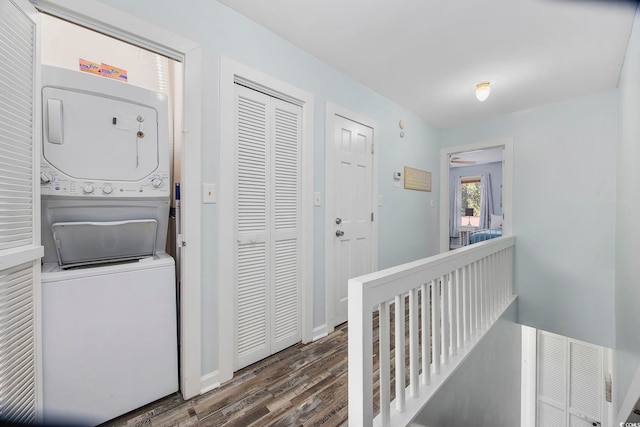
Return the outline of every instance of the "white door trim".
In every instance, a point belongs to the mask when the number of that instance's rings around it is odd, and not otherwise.
[[[513,208],[513,137],[473,143],[460,146],[443,148],[440,155],[440,252],[443,253],[449,251],[449,156],[456,154],[477,150],[493,148],[504,146],[504,164],[502,180],[503,185],[502,190],[502,196],[503,206],[502,210],[504,217],[502,229],[503,229],[503,235],[508,236],[512,234]]]
[[[314,98],[312,94],[261,72],[225,57],[220,58],[220,182],[219,195],[220,215],[219,222],[218,323],[218,336],[219,382],[227,381],[233,377],[234,347],[235,338],[233,329],[234,309],[234,270],[233,247],[234,231],[232,226],[234,219],[235,146],[232,142],[234,138],[234,84],[240,83],[251,88],[298,105],[302,107],[302,209],[301,223],[303,252],[300,267],[302,279],[302,342],[311,342],[313,333],[313,159],[314,137]]]
[[[189,398],[198,395],[202,391],[201,368],[201,222],[200,190],[201,176],[201,95],[202,77],[201,73],[202,53],[199,45],[182,37],[104,4],[94,0],[87,0],[80,2],[72,0],[31,0],[37,9],[88,28],[175,59],[184,64],[184,109],[183,116],[184,140],[182,146],[181,208],[182,222],[182,240],[188,244],[181,251],[180,362],[180,388],[184,397]]]
[[[333,195],[335,150],[334,140],[335,118],[337,116],[356,122],[373,129],[373,141],[374,147],[372,171],[372,204],[371,208],[374,215],[372,227],[371,261],[372,271],[377,271],[378,267],[378,164],[379,155],[378,134],[378,124],[373,120],[328,101],[326,105],[325,134],[325,220],[324,224],[325,242],[325,300],[326,332],[330,333],[335,329],[334,310],[334,300],[336,292],[336,285],[333,280],[334,274],[334,242],[335,236],[331,234],[336,216],[334,210],[334,193]]]

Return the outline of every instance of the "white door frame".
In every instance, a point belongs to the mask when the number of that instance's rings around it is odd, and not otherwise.
[[[378,158],[378,124],[373,120],[328,101],[326,105],[325,127],[325,220],[324,224],[325,242],[325,314],[326,318],[325,331],[315,331],[316,337],[320,337],[333,331],[335,327],[334,301],[337,290],[337,285],[334,281],[334,242],[335,236],[331,234],[336,216],[334,209],[334,172],[335,150],[334,138],[335,130],[335,117],[339,116],[373,129],[373,140],[374,148],[372,170],[372,182],[371,209],[375,218],[372,224],[371,257],[372,272],[378,270]]]
[[[35,7],[39,10],[132,44],[161,54],[184,64],[184,100],[183,123],[184,140],[182,146],[181,191],[182,238],[183,246],[181,253],[180,358],[180,388],[185,399],[201,394],[201,380],[201,225],[200,186],[201,180],[201,94],[202,78],[201,74],[202,52],[198,44],[104,4],[94,0],[77,1],[71,0],[31,0]]]
[[[220,204],[218,295],[218,352],[219,364],[218,377],[219,383],[233,378],[234,364],[234,300],[234,267],[235,263],[232,250],[234,243],[234,206],[235,197],[234,188],[235,176],[234,111],[234,87],[237,83],[300,106],[302,110],[302,164],[301,191],[302,195],[301,236],[302,255],[300,268],[302,280],[301,293],[301,308],[302,342],[312,341],[313,319],[313,160],[314,138],[314,98],[312,94],[266,74],[225,57],[220,58],[220,183],[218,204]]]
[[[502,199],[503,203],[502,210],[504,218],[502,227],[503,235],[508,236],[512,234],[513,208],[513,137],[473,143],[460,146],[441,148],[440,162],[440,253],[449,252],[449,159],[451,155],[472,151],[499,147],[504,145],[504,163],[502,179]]]

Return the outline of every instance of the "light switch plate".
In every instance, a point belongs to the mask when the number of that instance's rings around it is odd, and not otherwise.
[[[314,192],[314,206],[321,206],[321,193],[319,192]]]
[[[202,188],[203,193],[202,194],[202,201],[205,205],[206,204],[216,203],[216,185],[213,183],[203,183]]]

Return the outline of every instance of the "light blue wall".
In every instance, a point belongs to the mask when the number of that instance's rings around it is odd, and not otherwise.
[[[475,427],[511,427],[520,425],[521,359],[522,335],[522,327],[516,323],[518,305],[514,302],[481,340],[467,358],[444,384],[415,420],[418,424],[428,426],[467,427],[471,425]]]
[[[203,181],[219,183],[219,171],[219,60],[223,55],[314,94],[315,100],[314,190],[324,194],[325,144],[325,107],[328,100],[378,122],[379,128],[379,186],[384,203],[379,212],[380,247],[379,252],[379,266],[383,267],[424,257],[438,252],[437,206],[430,207],[430,200],[438,201],[439,175],[439,130],[425,122],[417,116],[384,98],[216,1],[208,0],[177,1],[173,0],[100,0],[105,3],[200,44],[203,50],[203,67],[205,79],[203,92]],[[217,343],[217,288],[226,284],[216,283],[218,252],[217,239],[219,227],[219,205],[203,205],[202,290],[203,375],[217,369],[217,346],[231,343]],[[324,207],[314,208],[314,326],[321,326],[325,322],[324,232]],[[396,189],[392,183],[392,173],[405,165],[432,171],[434,192],[426,193]],[[406,138],[400,138],[398,124],[399,119],[407,121]]]
[[[449,173],[450,178],[455,174],[462,177],[469,176],[479,176],[484,173],[490,173],[493,208],[493,214],[498,215],[502,215],[501,197],[502,175],[502,162],[487,163],[489,164],[472,165],[454,168],[450,168]]]
[[[527,325],[609,347],[614,347],[615,236],[617,116],[617,90],[612,90],[584,97],[511,114],[494,119],[442,131],[442,146],[447,147],[507,137],[514,138],[513,231],[517,237],[515,268],[515,291],[519,296],[519,321]]]
[[[638,259],[640,252],[640,230],[639,224],[640,200],[638,187],[640,182],[640,13],[637,11],[619,84],[619,129],[620,135],[618,148],[616,230],[616,288],[615,292],[617,357],[618,361],[618,404],[625,397],[629,384],[640,364],[640,312],[638,308],[640,301],[640,263]]]

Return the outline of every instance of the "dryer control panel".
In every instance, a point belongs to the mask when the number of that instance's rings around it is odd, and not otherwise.
[[[42,195],[52,195],[86,197],[111,197],[115,198],[168,197],[170,193],[170,177],[168,172],[162,172],[154,173],[139,182],[129,182],[98,180],[86,180],[71,178],[60,172],[44,161],[41,165],[40,182]]]

